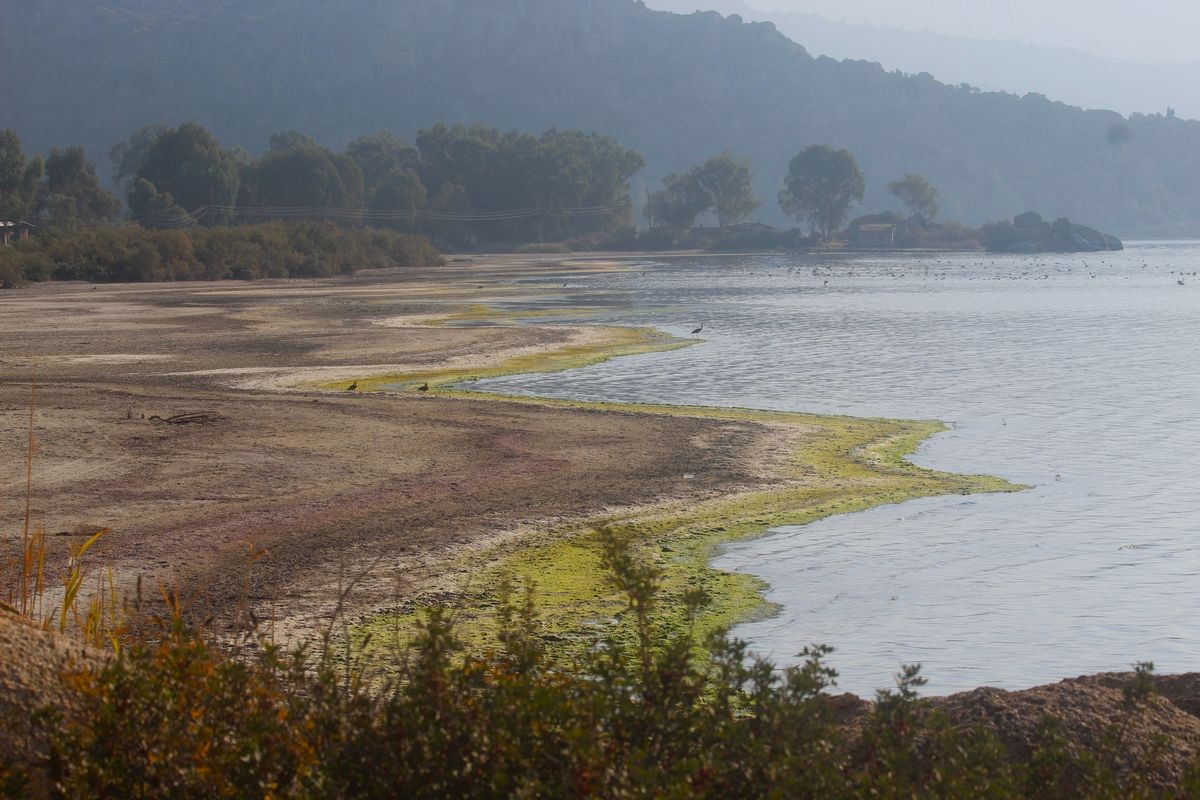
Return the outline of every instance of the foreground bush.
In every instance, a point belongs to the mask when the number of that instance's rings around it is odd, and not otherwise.
[[[62,230],[45,234],[0,250],[0,282],[10,285],[51,279],[114,282],[319,277],[350,274],[360,269],[434,265],[440,263],[440,255],[424,237],[403,235],[387,229],[347,228],[320,222],[270,222],[256,225],[168,230],[149,230],[134,226]]]
[[[601,641],[588,656],[564,669],[547,659],[531,593],[518,603],[503,591],[500,640],[494,653],[476,657],[460,652],[447,616],[434,610],[409,652],[397,655],[393,680],[383,686],[337,667],[328,652],[309,670],[302,655],[287,658],[269,645],[254,659],[231,659],[175,619],[166,626],[160,641],[130,646],[102,672],[66,677],[85,710],[66,718],[48,712],[43,718],[45,763],[42,771],[60,797],[183,798],[599,797],[966,798],[990,797],[1103,798],[1198,796],[1195,778],[1172,788],[1157,786],[1152,764],[1120,766],[1125,726],[1114,726],[1100,751],[1081,753],[1064,744],[1048,721],[1044,741],[1033,753],[1015,757],[985,730],[956,730],[915,695],[921,681],[915,669],[905,670],[896,691],[879,694],[868,715],[849,725],[837,719],[838,704],[825,693],[835,675],[822,661],[827,650],[813,649],[802,667],[778,672],[768,662],[747,660],[744,645],[720,636],[709,643],[710,658],[699,658],[690,632],[660,642],[652,623],[658,578],[611,538],[608,561],[636,623],[636,644]],[[1143,669],[1126,692],[1129,716],[1139,714],[1151,685]],[[0,766],[0,791],[24,797],[26,773]],[[685,598],[694,611],[705,602],[699,594]]]

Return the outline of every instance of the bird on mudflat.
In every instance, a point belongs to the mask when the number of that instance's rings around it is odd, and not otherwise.
[[[347,388],[346,386],[346,391],[356,391],[358,387],[357,381],[353,381]]]
[[[422,386],[417,387],[417,391],[422,392],[427,392],[429,389],[429,384],[426,382],[421,385]]]
[[[692,330],[691,333],[693,335],[701,333],[704,327],[704,323],[703,322],[700,326]]]

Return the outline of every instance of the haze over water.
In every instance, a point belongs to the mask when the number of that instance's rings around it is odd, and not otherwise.
[[[787,665],[807,643],[829,643],[842,688],[862,694],[890,684],[901,663],[922,662],[929,692],[944,693],[988,684],[1016,688],[1153,660],[1162,672],[1200,670],[1200,488],[1195,475],[1200,443],[1200,275],[1200,243],[1136,243],[1123,253],[1013,257],[963,254],[668,259],[651,270],[569,278],[568,297],[599,290],[610,305],[604,321],[654,325],[681,335],[703,321],[705,343],[684,350],[623,359],[566,373],[512,377],[485,382],[489,390],[603,400],[698,404],[905,418],[939,418],[954,429],[927,442],[913,460],[935,469],[996,474],[1034,487],[1020,494],[931,498],[773,531],[762,539],[730,545],[716,566],[758,575],[772,586],[766,597],[782,607],[778,616],[734,629],[757,652]]]

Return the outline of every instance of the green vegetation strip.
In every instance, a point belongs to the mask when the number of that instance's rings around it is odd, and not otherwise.
[[[628,536],[641,559],[662,569],[662,590],[655,621],[662,634],[676,632],[687,623],[683,598],[687,590],[702,589],[709,599],[698,620],[701,634],[771,613],[761,594],[766,585],[754,577],[715,569],[709,563],[719,544],[760,535],[772,527],[804,524],[817,519],[926,496],[1017,491],[1024,488],[994,477],[949,474],[920,468],[904,460],[922,440],[944,429],[942,423],[863,419],[729,409],[572,402],[489,395],[499,400],[605,411],[692,416],[794,427],[801,437],[778,488],[743,493],[688,505],[672,505],[606,517],[537,534],[512,547],[498,547],[484,558],[477,554],[461,565],[458,570],[468,575],[453,597],[458,633],[476,650],[494,646],[498,587],[506,578],[518,586],[532,582],[547,637],[555,654],[568,657],[614,629],[620,639],[633,637],[624,615],[626,600],[609,582],[596,529],[604,525]],[[415,606],[368,621],[356,633],[368,648],[392,649],[408,640],[425,611]]]
[[[776,486],[687,504],[664,504],[536,532],[483,553],[473,552],[447,567],[447,573],[464,577],[437,601],[453,605],[457,633],[474,650],[494,648],[500,585],[533,586],[545,635],[555,656],[570,657],[603,636],[633,637],[624,598],[610,582],[597,529],[607,526],[628,538],[641,560],[662,570],[662,589],[654,623],[666,635],[686,625],[684,593],[701,588],[708,598],[697,623],[702,634],[773,612],[762,596],[765,584],[754,577],[715,569],[709,563],[720,544],[764,534],[768,529],[928,496],[1020,491],[1022,487],[995,477],[953,474],[920,468],[905,459],[923,440],[946,429],[941,422],[874,419],[722,408],[588,402],[455,390],[449,387],[464,381],[521,373],[559,371],[597,363],[620,356],[666,350],[693,344],[648,328],[607,328],[602,339],[546,352],[517,356],[492,366],[470,369],[443,369],[359,378],[360,390],[409,390],[425,382],[439,395],[606,412],[696,417],[776,426],[794,445]],[[429,605],[419,600],[361,623],[352,634],[366,653],[388,653],[409,642]],[[508,314],[475,306],[439,322],[506,318]]]
[[[592,341],[565,345],[550,352],[532,352],[511,357],[492,365],[469,367],[447,367],[357,378],[359,391],[406,391],[427,383],[431,389],[446,388],[467,381],[527,373],[541,373],[563,371],[596,364],[618,357],[671,350],[689,346],[695,342],[676,339],[651,328],[604,328],[602,337]],[[446,319],[453,321],[488,319],[476,312],[468,317],[460,313]],[[321,385],[325,389],[340,389],[344,381]],[[498,396],[469,393],[471,397]]]

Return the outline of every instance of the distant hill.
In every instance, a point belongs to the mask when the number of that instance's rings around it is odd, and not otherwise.
[[[912,74],[927,72],[942,82],[953,84],[967,83],[989,90],[1001,90],[1019,94],[1035,92],[1085,108],[1107,108],[1124,112],[1161,113],[1170,107],[1187,119],[1200,119],[1200,60],[1194,63],[1156,63],[1100,58],[1078,50],[1003,39],[980,39],[923,31],[833,21],[814,14],[777,10],[763,11],[741,0],[648,0],[649,7],[687,14],[697,10],[715,10],[725,14],[738,14],[748,21],[771,21],[788,37],[805,46],[811,53],[842,59],[867,60]]]
[[[775,199],[790,156],[813,142],[850,148],[869,180],[865,209],[895,208],[885,184],[910,171],[924,174],[941,188],[943,216],[977,224],[1034,207],[1120,234],[1200,233],[1200,124],[1163,116],[1122,117],[1114,112],[1085,111],[1048,100],[945,86],[930,77],[888,73],[875,64],[814,58],[767,23],[749,24],[713,13],[680,16],[650,10],[635,0],[213,0],[116,0],[85,4],[69,0],[0,3],[0,127],[16,128],[30,151],[83,142],[95,158],[144,123],[195,120],[209,127],[226,145],[262,151],[272,131],[295,129],[337,148],[359,134],[386,127],[404,136],[439,121],[476,122],[535,132],[553,126],[607,132],[646,155],[645,185],[727,148],[753,159],[764,221],[781,221]]]

